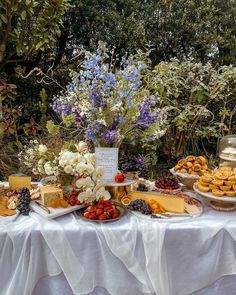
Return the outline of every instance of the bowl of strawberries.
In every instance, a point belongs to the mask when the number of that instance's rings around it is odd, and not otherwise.
[[[76,212],[79,217],[86,221],[91,221],[99,223],[105,223],[118,221],[123,216],[127,213],[127,211],[126,207],[119,203],[111,200],[105,200],[101,199],[101,200],[94,202],[90,204],[84,209],[82,211],[78,211]]]

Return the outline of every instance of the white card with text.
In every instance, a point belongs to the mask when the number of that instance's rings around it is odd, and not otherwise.
[[[97,166],[98,166],[102,167],[104,171],[104,174],[102,178],[105,181],[114,181],[114,179],[117,173],[118,169],[118,148],[103,148],[97,147],[96,149],[95,147],[95,151]]]

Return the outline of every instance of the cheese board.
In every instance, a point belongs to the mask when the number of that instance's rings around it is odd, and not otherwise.
[[[48,207],[46,208],[50,211],[45,210],[43,207],[39,206],[43,204],[41,202],[40,200],[38,201],[32,201],[30,205],[31,209],[42,216],[48,219],[54,219],[67,214],[75,211],[86,207],[86,205],[84,204],[72,206],[69,205],[67,208],[56,208]]]

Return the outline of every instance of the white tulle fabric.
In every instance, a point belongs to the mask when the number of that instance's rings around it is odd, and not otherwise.
[[[33,290],[40,278],[47,276],[55,276],[63,272],[73,293],[77,295],[87,294],[91,292],[97,287],[104,287],[110,295],[141,295],[145,294],[172,295],[187,295],[212,284],[222,276],[236,274],[236,213],[221,213],[206,208],[204,214],[195,220],[178,223],[163,223],[141,220],[132,215],[128,215],[118,222],[107,224],[95,224],[78,219],[72,214],[50,221],[44,219],[35,213],[31,213],[29,218],[20,216],[15,222],[7,225],[0,225],[0,295],[14,295],[17,287],[17,294],[26,295],[33,294]],[[63,294],[56,290],[55,294],[59,295]]]

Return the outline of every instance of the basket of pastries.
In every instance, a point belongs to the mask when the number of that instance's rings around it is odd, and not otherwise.
[[[205,193],[207,192],[211,193],[215,196],[220,197],[236,197],[236,170],[231,168],[232,167],[221,167],[217,169],[215,169],[215,170],[200,177],[200,178],[195,184],[196,188],[201,192]]]
[[[188,188],[192,189],[194,184],[201,176],[210,171],[209,166],[208,168],[207,160],[205,157],[201,156],[194,156],[190,155],[183,159],[179,160],[175,166],[170,170],[173,175],[178,179],[178,181],[185,185]]]

